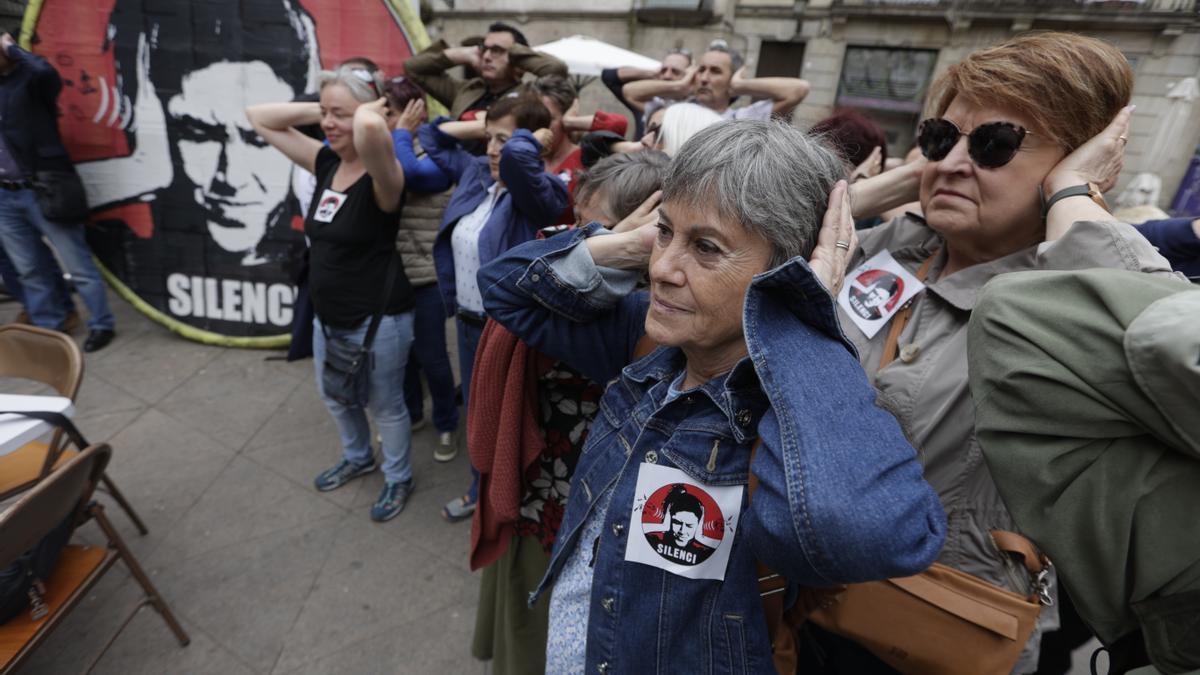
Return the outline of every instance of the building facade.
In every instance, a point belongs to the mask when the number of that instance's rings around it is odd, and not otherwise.
[[[1107,39],[1126,54],[1135,73],[1134,116],[1121,186],[1133,176],[1148,171],[1162,179],[1160,206],[1166,209],[1193,161],[1200,138],[1200,102],[1186,115],[1171,107],[1192,104],[1167,97],[1183,79],[1200,75],[1200,21],[1195,0],[725,0],[590,0],[586,3],[555,0],[433,0],[428,22],[431,33],[453,44],[471,35],[481,35],[491,21],[506,20],[518,26],[535,45],[580,33],[657,58],[674,46],[700,52],[713,38],[722,38],[743,51],[756,74],[798,76],[812,82],[812,93],[794,114],[794,123],[806,127],[840,106],[861,108],[888,129],[890,154],[903,155],[911,146],[930,83],[938,74],[970,52],[1028,30],[1069,30]]]

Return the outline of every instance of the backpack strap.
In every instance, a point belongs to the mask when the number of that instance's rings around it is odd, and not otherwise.
[[[911,298],[897,314],[893,316],[878,369],[881,370],[889,365],[899,354],[899,336],[906,326],[912,315],[915,298]],[[934,260],[940,252],[939,248],[923,262],[916,274],[918,280],[924,283]]]

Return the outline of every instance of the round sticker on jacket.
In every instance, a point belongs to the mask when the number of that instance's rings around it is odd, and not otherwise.
[[[866,320],[879,320],[885,312],[889,313],[895,308],[904,292],[904,281],[896,275],[882,269],[870,269],[854,277],[849,288],[849,304],[855,313]]]
[[[662,486],[652,494],[643,510],[642,519],[643,533],[652,550],[663,559],[676,564],[691,566],[703,563],[720,547],[725,534],[724,517],[715,500],[706,492],[697,486],[679,483]]]

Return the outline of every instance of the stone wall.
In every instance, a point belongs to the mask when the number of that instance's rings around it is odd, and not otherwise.
[[[500,19],[512,21],[536,44],[582,33],[654,57],[675,46],[699,51],[718,36],[746,52],[748,63],[755,63],[762,40],[804,42],[805,50],[799,73],[813,84],[812,93],[793,115],[796,124],[805,128],[833,111],[847,46],[871,46],[938,50],[935,76],[970,52],[1031,28],[1071,30],[1096,36],[1116,44],[1131,60],[1135,74],[1134,103],[1136,107],[1120,188],[1128,178],[1141,171],[1155,171],[1163,180],[1162,205],[1168,205],[1200,141],[1200,100],[1186,124],[1174,134],[1177,140],[1165,156],[1151,157],[1146,155],[1168,106],[1167,91],[1183,77],[1200,76],[1200,25],[1193,12],[1181,12],[1177,21],[1106,15],[1098,17],[1057,15],[1053,21],[1039,21],[1037,15],[967,20],[926,12],[893,12],[884,20],[867,13],[838,13],[838,2],[815,0],[805,3],[764,0],[736,4],[718,3],[715,21],[703,26],[668,26],[640,23],[633,13],[604,10],[506,11],[500,8],[522,4],[499,0],[457,1],[452,11],[438,0],[430,27],[452,44],[470,35],[482,34],[490,22]],[[582,91],[583,107],[600,106],[613,111],[623,110],[598,82]],[[488,6],[488,10],[458,11],[467,4]],[[598,2],[606,8],[613,2]]]

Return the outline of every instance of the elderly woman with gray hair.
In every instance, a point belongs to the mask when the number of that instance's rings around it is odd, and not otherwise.
[[[759,592],[759,563],[797,585],[821,586],[915,574],[931,564],[945,539],[945,519],[936,495],[921,476],[921,466],[893,417],[876,406],[874,393],[839,325],[833,298],[855,240],[841,162],[834,154],[786,123],[745,120],[713,125],[693,137],[676,156],[664,184],[658,222],[617,234],[592,226],[516,247],[479,272],[488,314],[540,351],[563,360],[596,382],[609,383],[570,485],[570,497],[540,593],[552,587],[547,672],[774,672],[771,637]],[[665,497],[684,491],[701,502],[703,517],[672,510]],[[645,337],[660,346],[637,360],[635,348]],[[649,290],[634,291],[636,280],[648,270]]]

